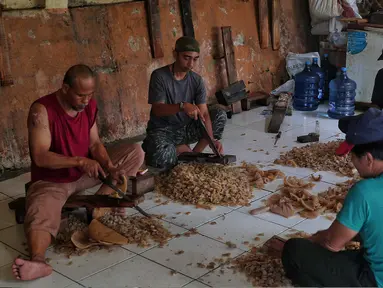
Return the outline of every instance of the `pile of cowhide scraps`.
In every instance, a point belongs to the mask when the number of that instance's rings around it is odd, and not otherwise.
[[[283,185],[279,192],[274,194],[265,201],[265,206],[249,211],[250,214],[255,215],[269,211],[287,218],[291,217],[297,214],[305,218],[313,219],[318,217],[319,215],[330,212],[337,213],[341,210],[345,198],[349,190],[356,181],[357,180],[353,179],[343,182],[335,185],[337,186],[328,188],[327,190],[316,195],[311,194],[310,191],[315,185],[313,182],[300,179],[296,177],[285,177]]]

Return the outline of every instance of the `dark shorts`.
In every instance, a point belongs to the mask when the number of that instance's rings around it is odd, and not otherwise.
[[[176,147],[183,144],[192,144],[197,142],[203,137],[201,124],[197,121],[192,121],[187,125],[180,128],[169,127],[159,128],[147,131],[147,135],[143,142],[142,148],[145,152],[145,157],[146,165],[157,168],[169,168],[175,166],[177,163],[177,158]],[[209,111],[212,123],[213,135],[215,139],[220,140],[222,137],[227,118],[226,111],[219,109],[213,109]]]
[[[285,244],[282,256],[282,261],[287,278],[290,278],[295,286],[304,287],[376,287],[377,284],[373,273],[363,255],[364,250],[353,250],[336,252],[332,252],[317,244],[307,239],[291,239]]]

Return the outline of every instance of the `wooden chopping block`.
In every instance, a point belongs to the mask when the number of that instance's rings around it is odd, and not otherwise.
[[[269,36],[269,17],[268,4],[268,0],[258,0],[259,20],[260,40],[260,46],[263,50],[264,49],[268,48]]]
[[[279,50],[280,46],[280,8],[281,10],[280,4],[280,0],[272,0],[272,46],[273,50]]]
[[[101,207],[99,208],[94,208],[92,213],[92,217],[93,219],[97,219],[107,214],[108,213],[112,212],[112,208],[110,207]],[[127,178],[124,176],[122,176],[123,180],[123,181],[121,184],[117,183],[116,186],[118,188],[122,191],[126,193],[127,192],[128,184]],[[120,198],[117,192],[113,192],[111,196],[111,197],[116,198]]]
[[[99,221],[97,219],[93,219],[89,226],[88,231],[89,229],[89,237],[94,240],[102,242],[110,243],[120,245],[124,245],[129,243],[128,239],[115,231],[104,225]]]

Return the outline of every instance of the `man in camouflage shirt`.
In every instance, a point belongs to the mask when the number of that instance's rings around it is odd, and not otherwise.
[[[177,164],[177,156],[184,152],[201,152],[207,147],[208,143],[203,137],[201,124],[197,121],[199,117],[203,120],[210,136],[214,139],[214,143],[219,152],[223,153],[223,148],[219,140],[222,136],[227,118],[226,112],[220,109],[216,109],[209,111],[206,102],[206,90],[201,76],[194,72],[192,70],[199,57],[199,44],[194,38],[188,37],[181,37],[176,42],[174,54],[176,60],[173,64],[165,66],[154,71],[151,76],[149,88],[149,102],[152,106],[150,114],[150,118],[147,128],[147,135],[142,146],[146,154],[145,159],[147,165],[158,168],[170,168]],[[192,151],[189,145],[198,142]]]

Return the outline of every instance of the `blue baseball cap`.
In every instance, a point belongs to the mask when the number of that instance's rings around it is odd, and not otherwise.
[[[364,113],[359,115],[346,117],[339,119],[338,126],[341,131],[346,134],[346,141],[351,144],[356,145],[371,143],[381,141],[383,141],[383,111],[379,109],[375,108],[370,108]]]

